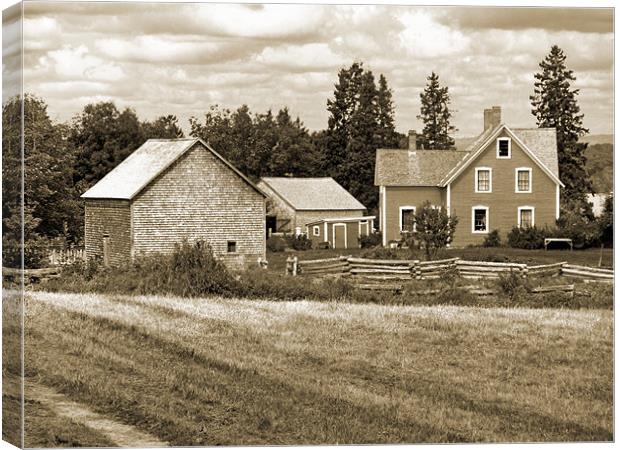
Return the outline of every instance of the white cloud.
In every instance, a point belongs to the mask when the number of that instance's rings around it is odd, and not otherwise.
[[[400,16],[399,20],[405,27],[399,34],[400,44],[404,51],[412,56],[427,59],[458,54],[464,51],[470,45],[470,39],[459,30],[450,28],[434,21],[431,15],[425,12],[419,11],[414,12],[406,12]]]
[[[287,68],[292,70],[301,69],[308,69],[317,70],[336,67],[345,62],[346,59],[336,55],[327,43],[314,43],[302,45],[290,45],[265,48],[256,58],[257,61],[268,66],[272,66],[280,68]]]
[[[100,58],[89,53],[88,47],[84,45],[80,45],[76,47],[67,45],[59,50],[50,51],[44,56],[39,59],[39,65],[42,70],[52,68],[57,75],[77,80],[84,78],[90,80],[95,80],[116,81],[124,77],[124,72],[120,67],[109,61],[105,61]]]

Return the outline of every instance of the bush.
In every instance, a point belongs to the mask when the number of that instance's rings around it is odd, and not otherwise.
[[[289,247],[293,248],[295,250],[301,251],[310,250],[312,247],[312,242],[304,233],[299,235],[295,236],[294,235],[286,236],[286,241]]]
[[[278,236],[270,236],[266,241],[266,247],[268,251],[273,252],[283,252],[286,247],[286,242],[282,237]]]
[[[367,249],[361,252],[360,256],[364,258],[373,259],[389,259],[393,260],[402,259],[405,254],[402,250],[390,248],[379,246]]]
[[[363,235],[358,238],[361,248],[370,248],[382,245],[382,232],[374,232],[368,235]]]
[[[527,293],[527,282],[521,275],[518,271],[511,271],[507,274],[500,273],[498,283],[498,285],[502,292],[509,297],[512,302],[520,298]]]
[[[544,247],[544,239],[552,234],[549,230],[539,228],[535,226],[530,227],[513,227],[507,236],[508,245],[513,248],[530,249],[539,249]]]
[[[482,245],[484,247],[500,247],[501,245],[501,238],[499,232],[499,230],[495,229],[490,232],[485,238]]]
[[[427,201],[417,211],[415,215],[415,223],[416,225],[415,238],[418,243],[425,251],[427,261],[435,259],[439,250],[445,248],[452,240],[459,219],[455,215],[450,216],[445,208],[441,207],[438,208],[433,206]]]
[[[575,248],[586,248],[598,245],[601,237],[601,229],[599,224],[596,220],[591,220],[583,213],[575,209],[567,209],[562,211],[562,214],[557,223],[558,228],[555,232],[555,237],[571,238]]]

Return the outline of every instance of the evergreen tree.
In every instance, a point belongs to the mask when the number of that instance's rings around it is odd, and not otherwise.
[[[380,76],[378,89],[372,72],[364,69],[362,63],[353,63],[350,68],[340,70],[333,98],[328,100],[328,127],[325,133],[315,133],[313,137],[316,145],[324,149],[322,154],[324,162],[323,171],[332,177],[371,210],[377,206],[378,193],[373,181],[376,149],[382,147],[398,147],[400,136],[394,130],[394,110],[389,87],[384,76]]]
[[[378,130],[380,143],[380,147],[385,148],[395,148],[399,146],[400,135],[396,132],[394,122],[394,115],[395,111],[392,99],[392,91],[389,87],[385,77],[382,73],[379,78],[377,103],[378,109]]]
[[[439,81],[438,75],[433,71],[430,76],[427,78],[428,82],[424,90],[420,95],[421,103],[421,114],[416,117],[424,122],[424,126],[421,138],[421,142],[424,149],[454,149],[454,139],[448,135],[456,131],[454,127],[450,125],[451,111],[449,110],[450,98],[448,87],[441,87]]]
[[[565,62],[566,57],[563,51],[555,44],[549,53],[539,65],[541,72],[535,74],[534,93],[530,98],[533,109],[532,113],[536,118],[539,128],[549,127],[556,128],[560,179],[566,185],[562,197],[564,208],[570,205],[581,207],[586,203],[585,194],[592,191],[592,184],[585,167],[586,161],[585,152],[588,144],[578,142],[579,138],[589,132],[582,124],[583,116],[577,103],[578,89],[571,89],[571,82],[576,80],[572,70],[567,69]]]

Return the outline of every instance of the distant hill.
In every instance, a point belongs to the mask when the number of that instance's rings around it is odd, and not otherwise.
[[[587,135],[581,138],[579,141],[589,143],[590,145],[599,144],[614,144],[614,138],[613,134],[594,134],[592,135]]]
[[[594,192],[598,193],[609,192],[613,190],[613,144],[609,143],[598,143],[596,144],[589,144],[586,150],[586,155],[587,161],[586,166],[587,170],[591,177],[594,187]]]

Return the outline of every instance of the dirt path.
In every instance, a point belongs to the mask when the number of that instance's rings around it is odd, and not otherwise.
[[[40,402],[61,416],[70,419],[75,422],[86,426],[104,435],[111,441],[121,447],[164,447],[170,445],[166,442],[162,441],[152,435],[139,431],[135,427],[121,423],[113,419],[109,419],[102,415],[91,410],[86,406],[70,400],[65,396],[57,392],[52,389],[37,383],[28,383],[26,387],[28,396]]]

